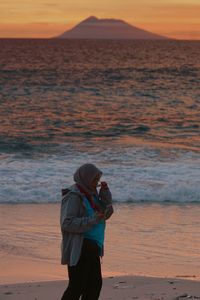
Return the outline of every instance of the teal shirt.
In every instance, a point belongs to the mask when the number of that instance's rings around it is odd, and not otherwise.
[[[84,238],[86,238],[95,241],[100,248],[103,249],[105,234],[105,228],[106,224],[104,220],[102,220],[97,224],[95,225],[89,230],[84,233]],[[89,200],[85,197],[84,196],[84,201],[86,208],[88,217],[94,214],[94,210],[91,206]],[[97,204],[98,200],[95,196],[94,200]]]

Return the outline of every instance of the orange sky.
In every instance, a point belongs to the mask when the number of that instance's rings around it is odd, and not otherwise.
[[[200,39],[200,0],[110,0],[33,0],[0,0],[0,37],[50,37],[55,36],[72,27],[84,19],[92,15],[101,18],[116,18],[125,20],[131,24],[156,33],[179,39]]]

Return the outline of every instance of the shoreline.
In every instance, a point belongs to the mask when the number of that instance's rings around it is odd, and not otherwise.
[[[99,300],[113,299],[114,300],[130,299],[147,300],[159,300],[200,299],[200,281],[196,280],[177,278],[169,278],[165,277],[161,278],[157,277],[133,276],[117,276],[103,277],[103,286]],[[0,285],[0,299],[3,300],[9,299],[10,300],[40,300],[59,300],[61,297],[67,285],[67,280],[55,280],[53,281],[48,281],[28,282],[13,284],[4,284]]]

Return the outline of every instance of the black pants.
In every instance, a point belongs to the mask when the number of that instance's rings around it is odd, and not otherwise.
[[[67,288],[62,297],[61,300],[79,300],[81,296],[81,300],[95,300],[99,299],[99,297],[102,285],[102,280],[100,260],[99,253],[99,247],[95,243],[88,240],[84,240],[82,249],[81,256],[77,265],[75,266],[68,266],[69,283]]]

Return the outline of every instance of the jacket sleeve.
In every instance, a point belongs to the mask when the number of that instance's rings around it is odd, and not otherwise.
[[[106,188],[100,188],[99,195],[99,197],[104,204],[106,205],[110,205],[112,202],[112,195],[108,187]]]
[[[110,204],[106,206],[104,214],[105,218],[104,216],[105,220],[108,220],[110,218],[114,211],[112,204]]]
[[[106,189],[102,189],[101,187],[99,194],[99,197],[104,207],[104,219],[106,220],[110,218],[114,211],[112,204],[112,195],[108,187]]]
[[[70,194],[65,196],[62,201],[61,208],[60,220],[61,230],[64,231],[72,233],[82,233],[90,229],[100,221],[100,217],[95,212],[92,216],[84,217],[79,217],[80,207],[82,205],[80,197],[78,195],[70,193]]]

